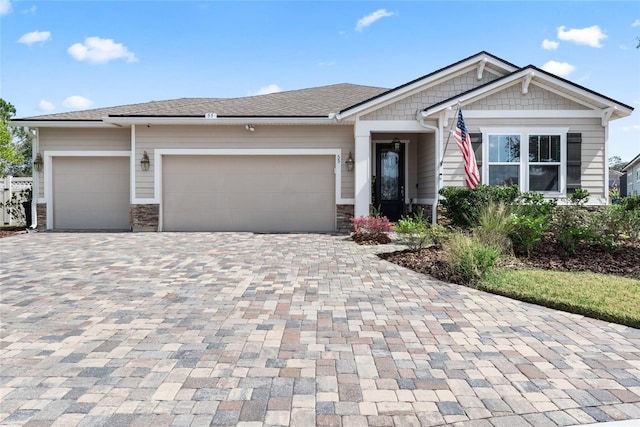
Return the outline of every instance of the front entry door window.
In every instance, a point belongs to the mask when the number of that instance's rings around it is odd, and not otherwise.
[[[404,145],[401,145],[400,151],[395,152],[390,144],[378,144],[376,153],[377,169],[375,207],[380,209],[381,215],[386,216],[391,221],[398,221],[403,214],[404,210],[404,194],[405,190],[404,175]]]

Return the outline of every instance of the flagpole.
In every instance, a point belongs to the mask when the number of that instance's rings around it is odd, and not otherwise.
[[[451,128],[448,133],[448,136],[445,144],[440,163],[440,167],[442,167],[446,153],[447,148],[449,143],[453,127],[453,123],[452,122]],[[454,115],[454,124],[456,120],[457,121],[458,114],[460,110],[461,106],[461,104],[459,100],[457,103],[456,113]]]

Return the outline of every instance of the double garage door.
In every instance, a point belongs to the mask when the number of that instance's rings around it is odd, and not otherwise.
[[[201,156],[181,155],[177,156],[163,156],[162,167],[162,226],[164,231],[243,231],[266,232],[294,232],[298,231],[325,232],[334,231],[336,226],[334,156],[295,156],[291,155],[275,156],[266,155],[260,156]]]

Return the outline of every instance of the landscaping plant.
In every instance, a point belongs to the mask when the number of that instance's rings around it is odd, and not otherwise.
[[[477,216],[478,225],[474,230],[474,236],[487,246],[498,250],[502,254],[511,253],[512,244],[509,237],[513,229],[513,225],[511,215],[511,208],[503,202],[497,202],[491,201],[486,205],[482,206],[479,210]]]
[[[444,279],[456,283],[472,286],[477,286],[486,276],[496,264],[500,256],[500,249],[488,245],[476,237],[465,233],[453,233],[444,246],[444,260],[446,265],[444,275]]]
[[[445,198],[439,202],[445,212],[445,216],[451,221],[451,225],[464,228],[470,228],[478,225],[478,215],[480,210],[491,202],[509,205],[515,201],[519,194],[518,186],[498,186],[480,185],[471,190],[466,188],[452,187],[446,187],[441,189],[439,193]]]
[[[545,200],[541,193],[533,192],[521,193],[513,207],[511,218],[512,228],[509,233],[510,238],[514,249],[517,253],[526,254],[528,258],[531,252],[540,242],[545,232],[549,230],[551,226],[551,222],[556,203],[555,199]]]
[[[358,243],[378,244],[390,243],[389,233],[391,230],[391,225],[386,216],[371,215],[369,216],[359,216],[361,217],[351,219],[352,225],[352,239]]]
[[[432,244],[431,236],[428,232],[430,226],[430,222],[426,217],[424,213],[424,209],[421,208],[411,216],[403,216],[393,227],[393,229],[396,233],[400,242],[408,246],[410,250],[419,250]]]

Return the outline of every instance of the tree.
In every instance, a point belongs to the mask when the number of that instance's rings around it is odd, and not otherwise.
[[[621,171],[627,163],[627,162],[622,161],[621,157],[617,156],[611,156],[613,157],[609,157],[608,161],[610,170]]]
[[[16,113],[15,107],[10,103],[0,97],[0,176],[12,175],[15,176],[31,176],[32,148],[33,133],[25,127],[10,127],[9,123]]]

